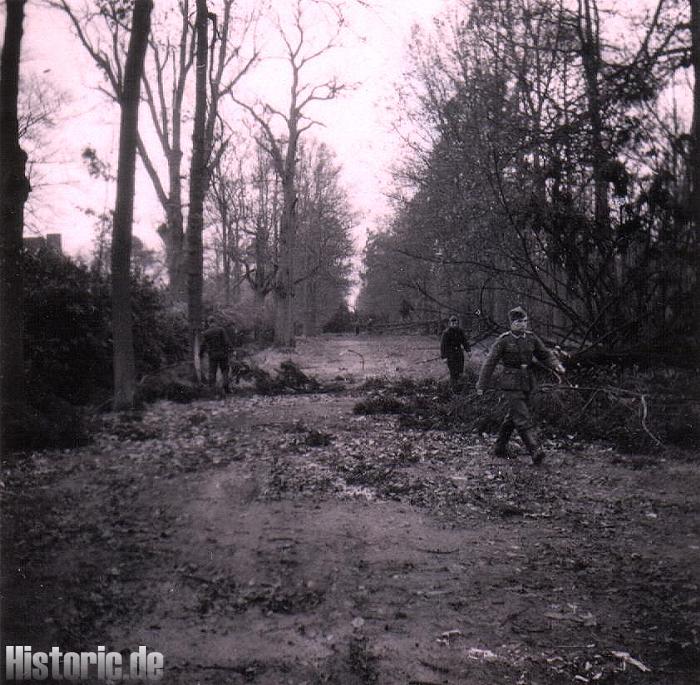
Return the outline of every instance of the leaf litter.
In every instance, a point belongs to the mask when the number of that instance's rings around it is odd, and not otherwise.
[[[381,382],[369,382],[366,388],[323,393],[239,394],[220,401],[158,402],[140,412],[104,416],[94,444],[75,450],[30,453],[5,466],[3,477],[4,534],[13,540],[12,559],[25,575],[11,580],[43,608],[26,630],[63,639],[72,649],[114,636],[143,614],[162,631],[172,622],[150,590],[156,581],[177,590],[180,612],[209,631],[231,630],[236,621],[264,620],[283,631],[282,621],[322,621],[338,646],[302,663],[287,661],[288,672],[313,682],[409,682],[425,667],[448,683],[541,682],[646,682],[647,668],[668,684],[692,683],[698,658],[697,568],[687,555],[698,557],[697,530],[690,524],[697,512],[696,464],[654,458],[642,469],[603,445],[551,441],[550,457],[542,469],[533,469],[522,449],[514,461],[499,461],[490,455],[492,440],[478,424],[467,430],[444,415],[437,426],[427,414],[415,414],[418,425],[392,413],[353,413],[352,407],[383,391]],[[239,505],[264,512],[292,504],[312,513],[338,506],[351,506],[359,524],[389,515],[395,523],[385,525],[387,536],[397,527],[411,536],[425,535],[407,512],[416,513],[444,538],[416,540],[402,551],[389,545],[383,561],[379,549],[368,563],[351,546],[336,572],[327,567],[311,586],[303,574],[312,557],[296,556],[296,548],[313,540],[295,532],[292,542],[257,542],[265,572],[249,581],[214,530],[198,545],[212,552],[212,563],[183,564],[185,539],[205,532],[181,501],[227,473],[234,474]],[[192,682],[190,675],[224,667],[254,682],[283,682],[280,660],[264,650],[226,665],[210,660],[197,669],[178,661],[171,672],[174,682]],[[407,407],[419,382],[402,381],[394,398]],[[317,535],[341,535],[334,527]],[[435,641],[434,623],[444,625]],[[363,348],[369,368],[372,354]]]

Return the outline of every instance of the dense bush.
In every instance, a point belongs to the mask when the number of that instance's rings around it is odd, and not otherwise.
[[[103,401],[112,393],[112,352],[110,288],[108,278],[85,266],[49,250],[24,254],[24,312],[25,356],[30,397],[39,398],[55,396],[77,405]],[[184,314],[166,308],[160,291],[147,278],[134,278],[132,285],[134,320],[134,341],[137,373],[141,375],[181,359],[187,348],[188,335]]]
[[[355,327],[356,317],[354,313],[349,310],[347,304],[341,303],[331,317],[323,327],[323,333],[344,333],[353,331]]]

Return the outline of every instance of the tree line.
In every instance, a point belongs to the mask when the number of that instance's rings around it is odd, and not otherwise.
[[[203,324],[205,288],[210,302],[228,306],[249,298],[258,310],[269,309],[276,344],[293,347],[297,321],[303,321],[303,330],[312,334],[346,296],[350,285],[351,229],[355,220],[340,179],[340,168],[329,148],[314,141],[307,132],[319,122],[310,114],[315,106],[338,96],[346,87],[334,78],[313,78],[312,70],[337,44],[346,23],[338,5],[299,0],[282,9],[258,2],[238,3],[233,0],[183,0],[157,7],[151,0],[48,0],[47,5],[67,17],[76,40],[100,73],[99,90],[120,108],[119,159],[115,173],[89,148],[84,156],[91,173],[117,185],[114,211],[99,215],[98,249],[100,265],[110,260],[114,408],[133,407],[136,377],[133,331],[133,301],[135,167],[138,159],[148,175],[164,214],[159,233],[164,245],[166,285],[170,303],[186,307],[192,347]],[[3,406],[23,403],[24,367],[22,344],[22,244],[24,209],[30,190],[26,153],[22,150],[20,137],[32,117],[18,110],[25,1],[8,0],[2,59],[2,251],[3,283],[2,370]],[[286,106],[238,91],[241,82],[265,56],[258,44],[261,21],[277,36],[289,85]],[[231,115],[232,108],[248,113],[247,123]]]
[[[470,325],[488,329],[502,324],[513,304],[524,304],[547,336],[580,349],[625,353],[693,354],[698,316],[698,237],[700,194],[698,190],[698,86],[687,85],[699,72],[697,7],[673,0],[629,6],[624,13],[603,0],[478,0],[453,2],[431,32],[416,32],[412,45],[412,65],[403,99],[415,103],[408,116],[411,135],[406,141],[410,153],[397,170],[393,215],[386,229],[372,235],[366,246],[363,287],[357,306],[380,317],[396,317],[403,301],[427,319],[461,312]],[[678,100],[693,90],[695,106],[691,119],[678,113]]]

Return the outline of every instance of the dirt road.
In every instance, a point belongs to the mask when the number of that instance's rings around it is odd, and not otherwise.
[[[378,373],[441,373],[442,365],[417,364],[430,356],[431,339],[359,338],[303,344],[296,360],[322,380],[344,377],[347,389],[331,394],[268,397],[242,396],[185,405],[160,402],[141,415],[108,417],[94,445],[70,452],[29,455],[4,472],[5,510],[4,609],[13,615],[6,623],[5,644],[59,645],[77,651],[105,644],[119,652],[145,645],[164,654],[166,683],[352,684],[645,683],[683,685],[697,682],[699,649],[697,591],[700,580],[699,471],[695,458],[620,455],[603,446],[581,445],[566,451],[553,449],[544,467],[534,469],[524,455],[510,463],[490,456],[490,436],[400,429],[394,417],[353,415],[360,378]]]

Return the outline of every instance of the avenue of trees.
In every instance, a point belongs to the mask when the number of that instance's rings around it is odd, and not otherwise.
[[[357,310],[364,319],[437,322],[450,313],[460,313],[468,327],[490,330],[504,324],[508,308],[522,303],[546,337],[582,349],[693,359],[698,311],[698,227],[700,223],[700,96],[695,77],[700,69],[698,0],[649,0],[615,9],[607,0],[450,0],[429,32],[414,31],[410,54],[412,67],[398,90],[397,129],[405,134],[405,157],[396,162],[392,217],[368,238]],[[326,59],[342,43],[347,26],[342,3],[301,0],[283,4],[249,0],[183,0],[163,4],[146,0],[45,0],[41,9],[65,20],[94,73],[94,86],[120,116],[119,159],[104,160],[84,141],[87,171],[116,189],[114,208],[98,214],[92,280],[77,276],[70,282],[110,285],[109,327],[97,337],[110,347],[113,407],[133,406],[138,372],[146,368],[133,340],[144,319],[134,315],[140,297],[182,319],[168,328],[190,358],[207,312],[216,311],[281,347],[292,347],[297,334],[315,335],[333,322],[348,321],[354,215],[333,150],[312,136],[323,120],[324,106],[351,86],[327,74]],[[29,356],[26,352],[27,290],[23,282],[23,245],[37,162],[64,95],[42,85],[40,75],[26,73],[21,57],[25,0],[7,0],[0,80],[0,258],[2,289],[0,304],[0,381],[3,416],[22,418]],[[162,261],[133,236],[134,203],[141,199],[134,175],[142,167],[161,209]],[[251,85],[272,61],[284,87],[269,92]],[[164,340],[161,360],[172,359],[173,346]],[[159,295],[152,299],[148,278],[158,278]]]
[[[63,13],[89,61],[96,67],[95,88],[120,108],[119,154],[115,170],[88,147],[83,157],[91,174],[116,185],[115,211],[98,214],[94,270],[107,276],[111,284],[111,330],[114,408],[133,406],[136,381],[132,285],[146,251],[133,238],[136,163],[143,165],[164,214],[159,233],[164,245],[164,285],[170,307],[186,311],[191,344],[196,341],[208,307],[250,308],[257,330],[269,327],[278,345],[293,346],[295,333],[316,333],[346,299],[350,288],[351,229],[354,217],[339,178],[340,169],[331,150],[315,141],[307,131],[318,123],[316,105],[339,96],[346,86],[335,79],[308,77],[308,65],[318,63],[337,45],[345,21],[335,4],[298,0],[283,8],[231,0],[183,0],[161,6],[148,0],[47,0],[43,10]],[[20,59],[25,1],[8,0],[2,60],[2,328],[2,405],[10,414],[24,403],[24,388],[22,249],[25,204],[30,192],[28,173],[32,163],[20,143],[40,139],[62,94],[56,93],[48,103],[21,96],[20,84],[29,82]],[[258,44],[261,21],[276,36],[281,67],[290,80],[286,105],[267,101],[250,91],[238,93],[240,82],[266,58]],[[40,152],[40,146],[28,144],[27,150]]]
[[[693,31],[688,3],[672,0],[626,5],[627,16],[610,8],[604,0],[476,0],[454,3],[431,34],[415,33],[412,48],[413,67],[407,82],[404,102],[412,95],[410,154],[397,170],[393,217],[385,230],[371,235],[366,248],[364,277],[358,308],[379,318],[397,318],[402,302],[424,319],[440,319],[455,311],[473,328],[503,326],[509,307],[523,303],[545,335],[581,347],[611,351],[658,350],[683,356],[693,349],[698,300],[698,173],[697,86],[693,130],[689,126],[691,112],[680,112],[676,97],[687,104],[693,76],[697,71],[697,2],[693,1]]]
[[[273,305],[268,296],[275,291],[278,275],[279,252],[284,248],[279,238],[284,207],[284,192],[281,181],[269,156],[259,147],[252,157],[239,145],[240,158],[233,153],[223,155],[213,170],[206,211],[208,228],[206,233],[211,279],[207,282],[209,297],[222,307],[247,312],[250,319],[262,321],[269,318],[265,310]],[[349,233],[355,217],[340,180],[340,169],[329,147],[311,140],[297,149],[295,192],[296,196],[294,249],[290,253],[294,267],[292,316],[298,332],[308,335],[318,334],[327,320],[347,298],[351,283],[349,256],[353,250]]]

